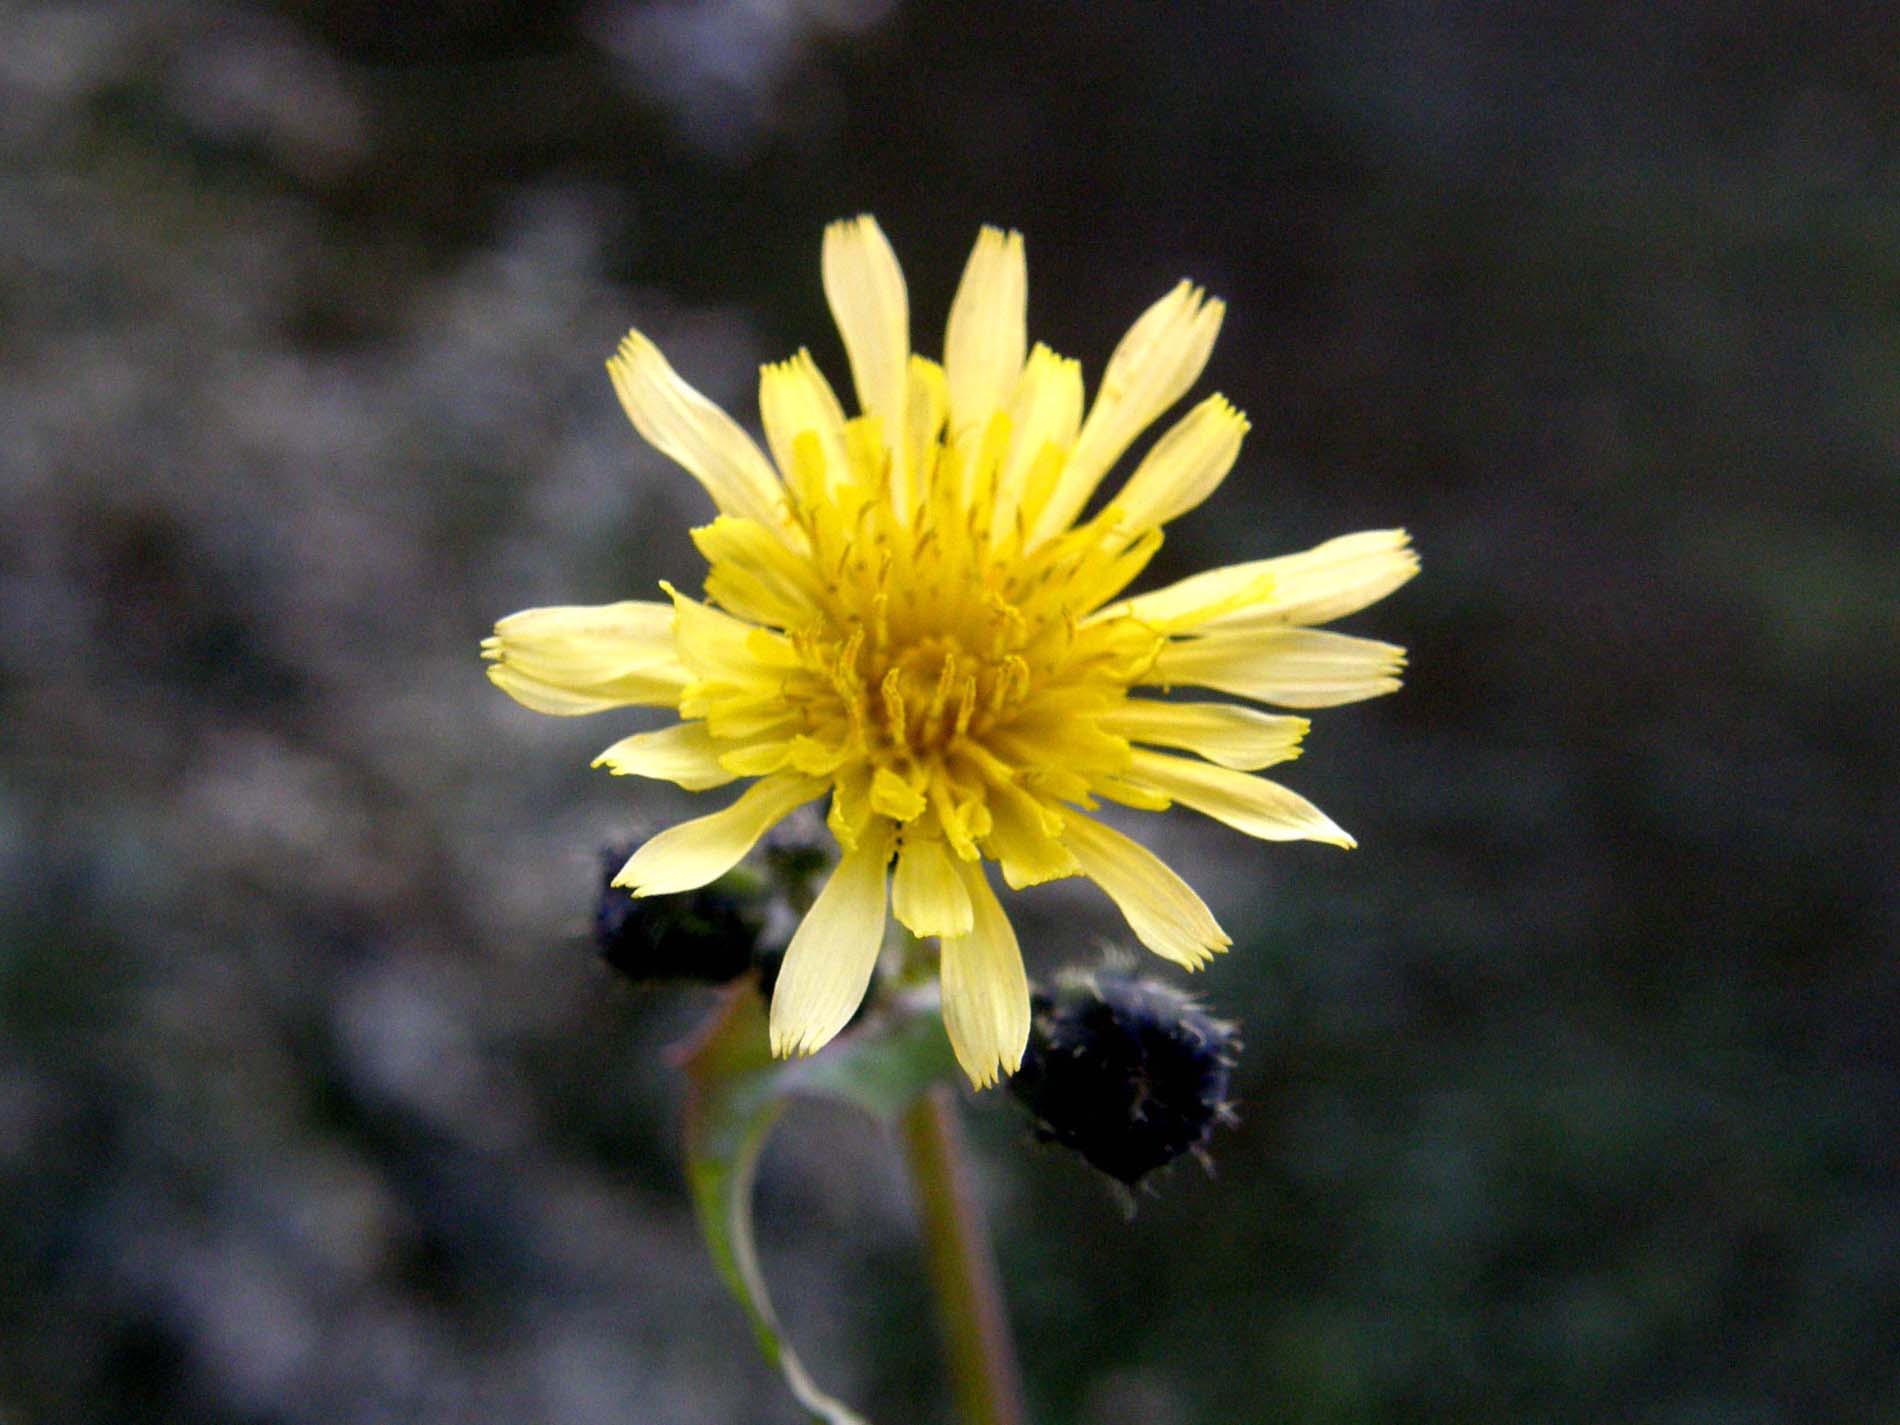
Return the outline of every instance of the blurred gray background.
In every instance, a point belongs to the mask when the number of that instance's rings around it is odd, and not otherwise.
[[[1153,579],[1380,525],[1414,530],[1425,576],[1350,625],[1415,650],[1400,697],[1323,715],[1289,778],[1359,836],[1362,850],[1261,846],[1183,816],[1147,823],[1239,942],[1196,986],[1246,1030],[1238,1128],[1217,1140],[1218,1178],[1178,1168],[1131,1220],[1082,1164],[1035,1145],[1001,1093],[969,1112],[1038,1422],[1642,1422],[1719,1425],[1900,1419],[1900,1071],[1895,704],[1900,700],[1900,10],[1860,4],[923,5],[874,0],[17,4],[0,11],[0,1422],[663,1424],[796,1420],[698,1249],[681,1184],[671,1043],[707,1008],[705,991],[635,991],[601,969],[583,940],[600,844],[676,817],[685,799],[585,768],[643,715],[564,722],[523,713],[483,681],[475,642],[512,609],[697,585],[698,488],[633,437],[600,364],[636,321],[695,383],[751,422],[756,364],[807,343],[842,384],[816,264],[825,220],[874,210],[907,265],[919,347],[929,352],[979,222],[1021,226],[1030,244],[1032,334],[1098,371],[1128,321],[1183,274],[1230,301],[1207,380],[1251,414],[1255,431],[1223,495],[1173,529]],[[767,1265],[794,1336],[819,1378],[884,1422],[948,1420],[907,1203],[888,1142],[845,1112],[813,1108],[769,1152],[759,1193]],[[1105,901],[1056,886],[1012,901],[1036,969],[1091,958],[1118,927]]]

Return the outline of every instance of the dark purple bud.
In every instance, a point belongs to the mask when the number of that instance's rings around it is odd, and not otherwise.
[[[1142,979],[1116,969],[1064,973],[1052,993],[1034,994],[1031,1033],[1021,1068],[1010,1080],[1010,1089],[1034,1116],[1037,1137],[1073,1149],[1099,1170],[1129,1185],[1188,1151],[1202,1153],[1216,1123],[1230,1120],[1229,1087],[1239,1047],[1235,1026],[1207,1015],[1192,999],[1161,981]]]

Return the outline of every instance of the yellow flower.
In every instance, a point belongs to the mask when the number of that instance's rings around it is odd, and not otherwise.
[[[1252,772],[1295,757],[1308,722],[1225,701],[1177,701],[1134,693],[1186,685],[1300,710],[1346,703],[1397,689],[1400,647],[1312,628],[1380,599],[1418,569],[1403,530],[1361,532],[1291,555],[1216,569],[1132,598],[1120,597],[1161,545],[1161,527],[1206,500],[1233,465],[1248,423],[1222,396],[1209,396],[1173,424],[1093,517],[1080,518],[1114,463],[1201,375],[1225,309],[1185,281],[1148,309],[1115,349],[1086,417],[1080,365],[1025,341],[1026,269],[1021,235],[983,228],[949,313],[942,365],[911,353],[906,283],[874,220],[836,222],[823,240],[823,285],[846,348],[862,415],[850,419],[807,352],[762,370],[759,404],[770,460],[732,419],[682,381],[646,337],[631,332],[607,366],[638,432],[702,482],[719,514],[691,534],[710,565],[703,603],[666,586],[670,601],[532,609],[502,620],[484,647],[492,680],[529,708],[564,715],[646,704],[677,710],[680,722],[614,743],[595,764],[700,790],[756,778],[726,809],[667,829],[639,848],[615,880],[640,896],[685,891],[718,878],[788,813],[825,795],[842,858],[792,938],[770,1008],[771,1045],[779,1055],[815,1052],[847,1023],[867,990],[891,913],[916,936],[939,938],[944,1022],[960,1064],[979,1087],[1017,1068],[1029,1027],[1029,996],[1017,939],[983,869],[992,860],[1013,889],[1082,874],[1108,894],[1145,947],[1191,970],[1231,943],[1194,890],[1147,849],[1093,817],[1102,800],[1157,812],[1178,802],[1257,838],[1354,843],[1307,799]]]

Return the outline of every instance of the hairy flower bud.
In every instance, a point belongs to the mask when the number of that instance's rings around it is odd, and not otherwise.
[[[606,964],[635,982],[684,981],[723,983],[736,978],[752,966],[769,913],[771,886],[749,868],[741,867],[697,890],[639,898],[610,883],[630,852],[628,847],[603,850],[603,877],[593,917],[594,941]]]
[[[1235,1025],[1210,1017],[1193,1000],[1170,986],[1113,969],[1064,973],[1052,993],[1035,993],[1029,1045],[1021,1068],[1010,1080],[1010,1088],[1035,1117],[1037,1137],[1073,1149],[1099,1170],[1129,1185],[1188,1151],[1202,1152],[1215,1124],[1233,1118],[1227,1096],[1239,1046]]]

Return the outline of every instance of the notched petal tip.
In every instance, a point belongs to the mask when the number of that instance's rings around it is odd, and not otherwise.
[[[660,355],[657,346],[637,328],[633,326],[619,341],[614,352],[606,360],[606,365],[611,369],[618,365],[629,365],[649,355]]]
[[[820,1045],[807,1042],[804,1038],[777,1031],[769,1031],[768,1035],[770,1051],[774,1058],[785,1060],[808,1058],[817,1051]]]
[[[824,231],[825,241],[835,241],[875,233],[881,236],[882,230],[874,215],[867,211],[856,215],[836,219],[827,224]]]
[[[979,1072],[971,1071],[966,1067],[965,1071],[974,1089],[979,1092],[991,1089],[1004,1080],[1014,1075],[1020,1067],[1021,1060],[1019,1055],[1015,1062],[1001,1062],[984,1071]]]
[[[1237,433],[1243,436],[1252,430],[1250,419],[1246,413],[1221,392],[1213,392],[1201,402],[1207,409],[1209,419],[1216,419],[1237,429]]]
[[[640,897],[647,893],[641,889],[641,881],[633,869],[637,852],[631,856],[614,875],[609,882],[610,887],[627,890],[636,897]]]

